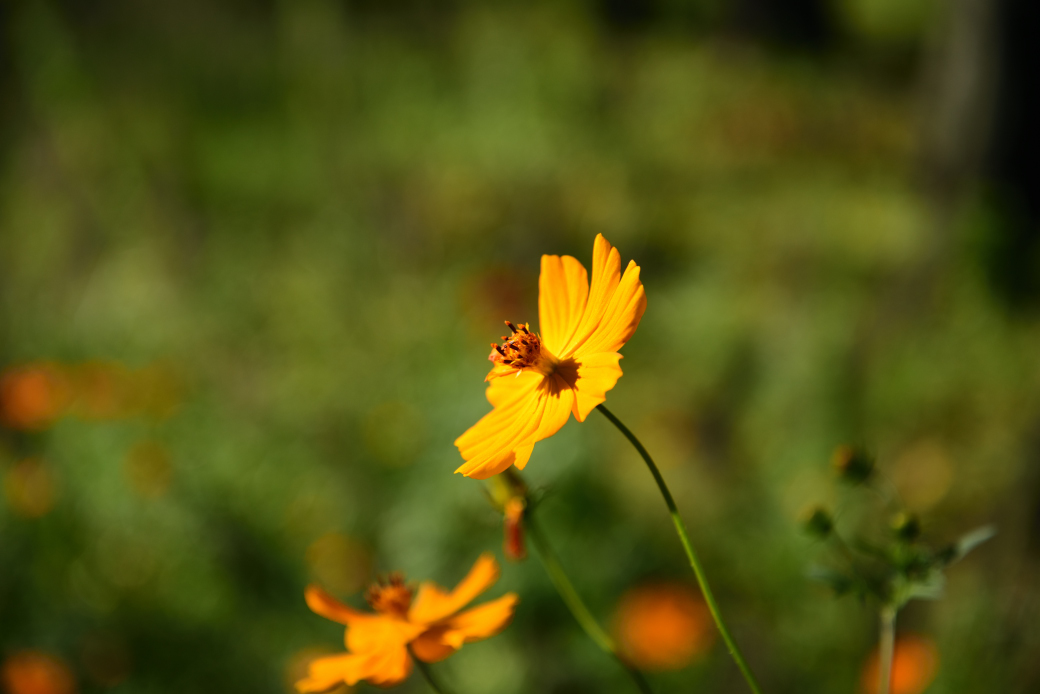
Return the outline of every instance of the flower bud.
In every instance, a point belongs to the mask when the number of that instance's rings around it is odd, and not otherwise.
[[[803,519],[802,526],[803,531],[807,534],[818,539],[824,539],[828,537],[833,529],[833,520],[828,512],[821,507],[817,507]]]
[[[900,512],[891,520],[891,528],[896,537],[900,540],[909,542],[915,540],[920,536],[921,530],[919,519],[913,514],[906,512]]]
[[[522,521],[525,505],[523,498],[514,496],[506,502],[504,509],[504,553],[507,558],[514,561],[519,561],[526,558],[526,551]]]
[[[841,480],[853,485],[859,485],[869,480],[874,473],[875,463],[873,456],[860,446],[843,445],[836,448],[832,456],[832,462]]]

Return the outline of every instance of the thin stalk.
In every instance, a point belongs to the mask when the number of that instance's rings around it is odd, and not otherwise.
[[[879,660],[879,694],[889,694],[891,690],[895,634],[895,627],[897,611],[894,606],[886,605],[881,608],[880,615]]]
[[[450,694],[449,690],[439,684],[433,675],[429,664],[421,660],[411,653],[413,661],[415,662],[416,666],[431,689],[438,694]]]
[[[628,440],[642,457],[655,480],[663,497],[681,542],[697,580],[706,603],[731,656],[740,670],[753,694],[761,694],[761,690],[742,654],[724,622],[704,572],[690,541],[684,524],[669,489],[653,459],[639,440],[621,421],[601,404],[596,407]]]
[[[615,642],[600,625],[583,601],[563,567],[556,553],[543,534],[534,519],[533,505],[528,501],[524,521],[524,525],[543,565],[559,595],[577,622],[594,643],[601,649],[613,657],[627,672],[642,694],[653,694],[643,673],[631,664],[621,655]],[[527,488],[517,472],[511,469],[506,473],[515,490],[521,493],[527,499]]]

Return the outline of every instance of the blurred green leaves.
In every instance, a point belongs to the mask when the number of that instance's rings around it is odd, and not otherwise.
[[[951,575],[942,612],[911,604],[907,613],[952,652],[935,686],[948,692],[1014,691],[1040,641],[1032,621],[1004,640],[978,638],[980,623],[997,633],[1020,623],[1019,576],[1027,575],[1034,430],[1040,411],[1037,319],[1009,316],[987,290],[960,223],[939,227],[915,180],[920,84],[915,68],[875,71],[893,36],[915,49],[931,27],[927,4],[847,3],[849,33],[828,55],[777,53],[727,31],[717,4],[689,9],[691,22],[614,32],[593,4],[427,7],[324,2],[142,4],[120,0],[103,4],[16,2],[4,7],[0,268],[0,366],[6,371],[41,362],[115,365],[132,374],[158,364],[176,377],[179,404],[156,416],[60,417],[34,429],[6,422],[0,436],[0,652],[40,648],[64,657],[85,693],[112,688],[92,667],[94,650],[123,654],[126,692],[280,691],[297,654],[338,646],[342,635],[305,611],[301,588],[318,579],[350,600],[354,586],[390,568],[448,581],[454,566],[501,542],[500,520],[471,481],[450,475],[458,463],[451,441],[483,412],[487,346],[506,319],[536,322],[536,274],[541,253],[570,253],[587,263],[589,240],[600,231],[642,265],[650,305],[639,333],[629,345],[611,407],[657,452],[739,638],[771,691],[842,691],[852,687],[874,624],[850,601],[825,603],[807,589],[803,569],[822,541],[800,538],[794,521],[806,503],[823,502],[839,531],[869,510],[829,488],[819,465],[837,441],[864,441],[929,536],[949,537],[986,519],[1000,525],[991,567],[968,561]],[[685,575],[653,487],[604,423],[587,422],[547,441],[528,467],[544,515],[597,614],[608,615],[624,590],[643,579]],[[537,566],[507,567],[502,584],[524,598],[514,625],[496,641],[466,651],[447,673],[468,692],[489,681],[502,691],[622,691],[569,621]],[[726,689],[731,674],[718,652],[686,671],[660,676],[660,690]],[[971,235],[997,233],[976,219]],[[25,515],[26,497],[47,512]]]

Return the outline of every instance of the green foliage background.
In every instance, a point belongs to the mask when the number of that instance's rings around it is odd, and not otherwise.
[[[828,459],[839,443],[864,442],[936,542],[993,521],[1000,535],[952,570],[943,601],[911,604],[900,626],[937,639],[942,664],[931,692],[1025,692],[1040,682],[1036,543],[1040,319],[1010,310],[990,291],[980,250],[997,231],[970,197],[944,218],[920,183],[923,53],[939,16],[934,4],[852,0],[832,4],[838,39],[823,52],[764,42],[732,28],[722,3],[661,3],[663,16],[636,31],[610,25],[592,3],[189,2],[13,3],[6,8],[0,235],[0,363],[115,361],[134,368],[161,361],[178,374],[184,394],[173,416],[99,421],[64,418],[42,432],[0,432],[0,472],[33,455],[51,465],[59,491],[53,511],[38,519],[20,518],[0,497],[0,655],[29,647],[59,654],[73,666],[82,692],[287,691],[288,663],[301,649],[339,647],[343,631],[306,610],[301,591],[316,575],[313,544],[333,532],[358,542],[358,584],[390,569],[452,585],[483,550],[500,551],[501,522],[478,482],[451,475],[459,460],[451,441],[483,414],[487,345],[501,334],[503,319],[535,322],[540,254],[572,254],[587,264],[596,232],[642,266],[649,307],[607,404],[645,441],[669,479],[732,628],[768,693],[854,691],[876,633],[874,605],[834,599],[806,577],[826,549],[798,531],[804,509],[823,502],[851,529],[877,511],[868,497],[835,488]],[[595,415],[537,446],[526,477],[545,494],[544,523],[592,607],[606,621],[624,590],[648,578],[693,582],[649,474],[609,423]],[[575,628],[535,560],[507,565],[492,595],[516,589],[522,600],[514,625],[497,638],[466,648],[438,669],[458,692],[632,692],[630,682]],[[739,675],[720,645],[685,671],[651,676],[656,691],[744,691]],[[171,460],[171,487],[158,498],[136,495],[125,477],[125,456],[141,440],[158,441]],[[81,664],[84,645],[102,637],[126,654],[129,675],[113,687],[92,680]],[[400,691],[425,691],[417,676]]]

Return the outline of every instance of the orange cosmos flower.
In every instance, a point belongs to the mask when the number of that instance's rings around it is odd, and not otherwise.
[[[306,603],[317,614],[347,626],[345,640],[348,653],[317,659],[310,663],[308,677],[296,683],[299,692],[322,692],[343,683],[353,685],[362,680],[381,686],[390,686],[400,683],[409,675],[412,665],[410,653],[425,662],[437,662],[451,655],[464,644],[490,637],[500,632],[511,621],[518,598],[514,592],[459,614],[459,610],[490,587],[499,578],[499,566],[491,554],[483,554],[468,574],[450,593],[431,582],[422,582],[413,602],[413,592],[396,573],[385,582],[374,584],[365,597],[376,613],[359,612],[341,603],[313,584],[305,592]]]
[[[540,335],[530,331],[529,325],[506,322],[512,332],[501,345],[494,344],[489,359],[494,365],[486,379],[489,383],[486,394],[494,409],[454,441],[466,462],[455,471],[481,480],[501,472],[513,465],[524,468],[536,442],[554,434],[565,424],[571,413],[580,423],[600,403],[622,374],[618,350],[633,336],[646,307],[645,292],[639,278],[640,268],[631,260],[622,277],[619,252],[598,234],[594,245],[591,287],[584,266],[571,256],[542,256],[539,284],[539,305]]]

